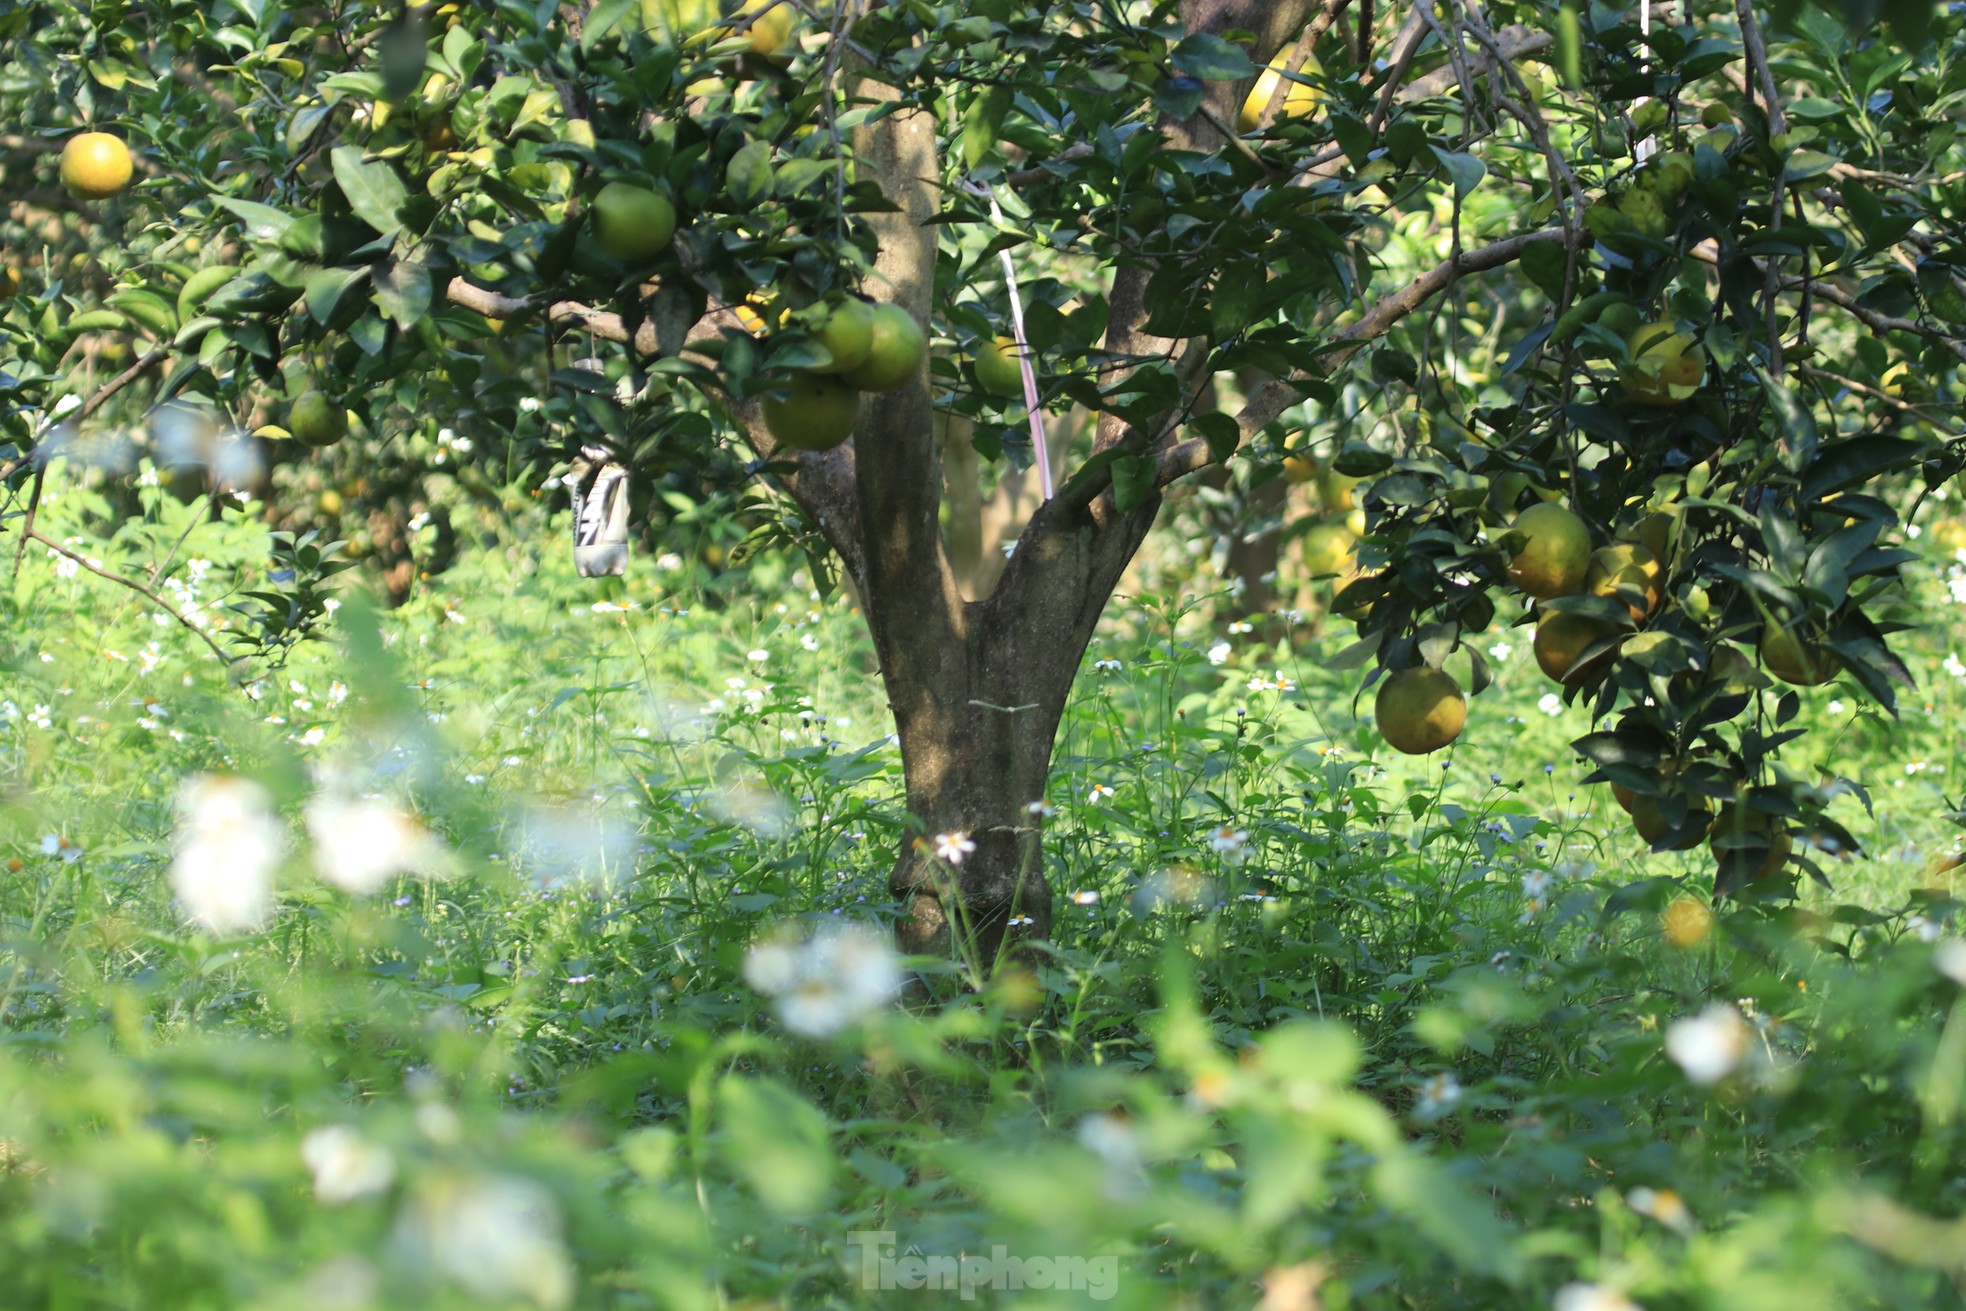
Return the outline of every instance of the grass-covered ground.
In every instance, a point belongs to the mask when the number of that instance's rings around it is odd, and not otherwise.
[[[1482,638],[1500,673],[1451,755],[1390,759],[1352,700],[1361,674],[1331,668],[1346,635],[1305,625],[1267,646],[1218,603],[1139,595],[1114,604],[1066,722],[1042,820],[1059,921],[1048,963],[971,991],[956,968],[916,961],[941,1001],[913,1012],[878,1004],[894,981],[877,931],[899,819],[899,761],[858,617],[773,558],[714,575],[692,560],[638,558],[627,586],[576,580],[559,530],[494,534],[394,613],[345,603],[320,641],[236,689],[204,645],[144,598],[35,551],[0,598],[0,1227],[9,1308],[920,1306],[948,1262],[999,1304],[1237,1307],[1815,1307],[1957,1305],[1966,1021],[1943,871],[1966,683],[1949,563],[1935,553],[1906,603],[1928,627],[1904,645],[1919,684],[1893,721],[1844,684],[1806,691],[1791,769],[1858,782],[1837,813],[1869,849],[1791,905],[1705,913],[1708,855],[1650,855],[1565,744],[1591,727],[1535,670],[1524,628]],[[126,574],[167,559],[158,594],[213,622],[243,584],[203,561],[257,556],[248,524],[189,526],[160,497],[113,542],[77,537],[74,549]],[[71,492],[44,511],[69,532],[103,508]]]

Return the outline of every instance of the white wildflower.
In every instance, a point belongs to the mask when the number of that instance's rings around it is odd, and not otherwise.
[[[939,834],[933,839],[937,857],[953,865],[959,865],[965,856],[976,851],[976,843],[965,833],[958,831]]]
[[[395,1159],[386,1148],[368,1141],[352,1128],[338,1125],[318,1128],[308,1133],[301,1144],[302,1159],[313,1174],[315,1195],[320,1201],[332,1205],[346,1204],[387,1189],[396,1177]]]
[[[1675,1020],[1667,1030],[1665,1048],[1668,1055],[1695,1084],[1705,1086],[1717,1083],[1735,1070],[1747,1053],[1749,1030],[1739,1010],[1731,1004],[1713,1003],[1697,1016]]]
[[[285,847],[285,834],[266,789],[256,781],[236,776],[202,774],[186,779],[178,794],[179,821],[175,857],[170,870],[171,885],[186,914],[205,928],[218,933],[251,931],[263,925],[273,912],[272,877]]]
[[[449,856],[437,839],[416,819],[388,801],[371,798],[346,799],[323,794],[308,803],[305,822],[314,844],[314,863],[322,878],[333,886],[357,895],[372,894],[398,875],[417,874],[431,876],[444,872]]]
[[[779,1019],[791,1032],[822,1038],[838,1032],[890,1002],[902,986],[899,958],[887,936],[870,926],[855,923],[825,925],[819,932],[801,941],[783,932],[756,942],[747,953],[743,970],[748,984],[774,999]]]

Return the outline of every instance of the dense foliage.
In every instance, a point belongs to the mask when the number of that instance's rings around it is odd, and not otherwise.
[[[1966,949],[1954,935],[1944,787],[1966,667],[1928,627],[1966,593],[1951,502],[1966,329],[1960,13],[1736,4],[906,3],[0,3],[0,484],[11,591],[2,599],[0,1220],[22,1306],[840,1305],[947,1295],[881,1286],[871,1232],[930,1256],[1057,1257],[1126,1304],[1695,1306],[1941,1304],[1954,1297]],[[633,474],[627,579],[576,580],[561,496],[595,471]]]

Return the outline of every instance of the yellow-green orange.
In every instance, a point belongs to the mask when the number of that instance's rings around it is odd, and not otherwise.
[[[1678,332],[1670,322],[1656,322],[1640,326],[1627,341],[1631,362],[1620,370],[1620,378],[1629,397],[1646,405],[1669,406],[1681,404],[1696,393],[1705,375],[1706,363],[1704,353],[1689,336]]]
[[[830,307],[824,319],[812,329],[813,338],[833,357],[831,363],[817,371],[831,373],[843,373],[857,368],[864,364],[873,345],[874,311],[872,306],[856,299],[846,299]]]
[[[1281,64],[1272,63],[1261,73],[1238,114],[1238,131],[1246,134],[1256,130],[1283,78]],[[1314,87],[1301,82],[1292,81],[1278,112],[1278,118],[1304,117],[1314,114],[1320,101],[1320,95]],[[1314,60],[1305,65],[1305,72],[1316,71],[1317,65]]]
[[[1466,701],[1454,677],[1437,669],[1422,667],[1400,671],[1390,676],[1381,686],[1375,700],[1375,722],[1386,743],[1404,754],[1426,754],[1447,746],[1458,737],[1466,722]]]
[[[751,54],[781,64],[788,63],[795,51],[792,38],[797,12],[790,0],[750,0],[732,20],[734,24],[761,10],[765,11],[751,21],[746,33]]]
[[[75,196],[86,199],[105,199],[120,193],[129,183],[133,174],[133,163],[127,147],[119,138],[104,132],[87,132],[73,137],[64,145],[60,160],[60,177],[65,187]]]
[[[1341,524],[1326,523],[1315,526],[1305,533],[1303,540],[1303,555],[1306,571],[1313,577],[1343,574],[1353,565],[1357,536],[1348,528]]]
[[[677,218],[674,206],[667,198],[652,190],[617,181],[604,186],[593,202],[593,225],[596,242],[606,253],[627,264],[645,264],[667,248],[676,230]]]
[[[861,398],[858,392],[832,375],[800,372],[794,376],[782,400],[777,394],[768,394],[761,407],[767,429],[779,443],[798,450],[819,451],[837,447],[851,436],[860,411]]]
[[[1592,551],[1589,529],[1579,516],[1560,505],[1544,502],[1520,512],[1509,531],[1526,539],[1508,567],[1508,576],[1521,591],[1535,598],[1544,599],[1576,594],[1582,590]]]
[[[1579,681],[1601,665],[1610,652],[1593,660],[1583,668],[1576,668],[1577,663],[1591,647],[1615,632],[1610,626],[1583,616],[1555,612],[1544,618],[1537,626],[1533,641],[1533,651],[1538,666],[1549,678],[1560,683]]]
[[[1635,829],[1648,846],[1656,846],[1672,829],[1657,799],[1646,795],[1635,795],[1629,809]],[[1681,837],[1665,849],[1673,851],[1689,850],[1704,840],[1712,821],[1711,811],[1698,798],[1688,798],[1687,827]]]
[[[1764,627],[1759,644],[1762,662],[1768,671],[1785,682],[1797,686],[1814,686],[1828,681],[1835,676],[1839,663],[1837,657],[1821,643],[1797,634],[1772,619]]]
[[[347,431],[346,411],[317,389],[307,389],[293,403],[289,411],[288,430],[294,438],[309,446],[319,448],[331,447],[343,439]]]
[[[868,356],[859,367],[840,374],[842,380],[861,391],[884,392],[898,388],[916,376],[926,355],[927,341],[921,325],[905,309],[893,304],[882,304],[874,308],[872,342]]]
[[[1643,546],[1633,543],[1615,543],[1593,553],[1586,573],[1585,589],[1588,594],[1624,602],[1635,623],[1642,623],[1659,605],[1663,596],[1663,576],[1657,558]]]
[[[1365,479],[1345,475],[1333,469],[1325,469],[1319,474],[1318,485],[1320,499],[1326,511],[1332,513],[1356,509],[1355,490]]]
[[[972,362],[978,385],[984,392],[1001,397],[1021,397],[1023,393],[1023,377],[1017,345],[1013,338],[1000,336],[993,340],[979,345]]]
[[[1302,447],[1287,448],[1282,467],[1285,476],[1290,482],[1301,483],[1309,483],[1319,479],[1321,475],[1321,466],[1315,457]]]
[[[10,299],[20,292],[22,285],[22,280],[19,270],[10,265],[0,265],[0,300]]]

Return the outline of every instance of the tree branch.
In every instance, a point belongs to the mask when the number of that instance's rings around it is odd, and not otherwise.
[[[1511,263],[1532,245],[1543,243],[1563,244],[1580,239],[1560,229],[1544,229],[1497,241],[1441,263],[1402,288],[1380,299],[1364,316],[1335,335],[1331,340],[1346,343],[1324,358],[1322,371],[1325,376],[1341,367],[1369,343],[1385,335],[1400,320],[1469,274],[1483,272]],[[1301,399],[1300,379],[1274,379],[1255,390],[1236,417],[1244,441]],[[1206,442],[1196,438],[1176,443],[1157,453],[1156,485],[1162,487],[1213,462]]]
[[[225,652],[212,637],[154,590],[135,580],[108,570],[32,528],[23,528],[22,548],[30,541],[38,543],[95,575],[120,585],[143,596],[202,640],[225,665],[235,664],[245,657]]]

